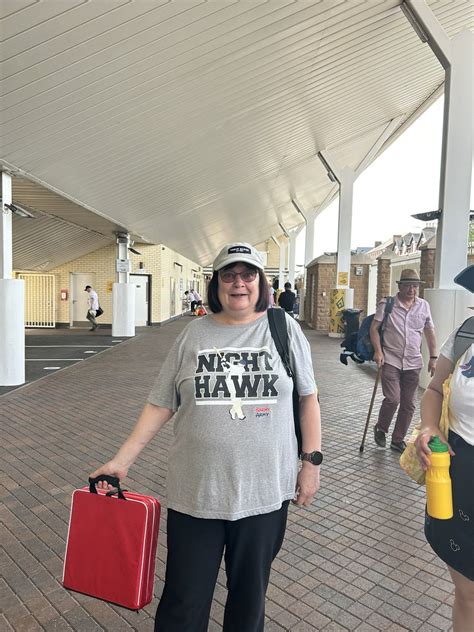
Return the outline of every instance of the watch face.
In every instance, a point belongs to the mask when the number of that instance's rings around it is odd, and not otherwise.
[[[318,465],[322,463],[323,457],[322,453],[318,451],[314,451],[316,452],[312,452],[310,456],[311,463],[315,465]]]
[[[314,451],[310,453],[302,453],[301,458],[310,462],[315,465],[319,465],[321,464],[323,460],[323,456],[321,452],[317,451]]]

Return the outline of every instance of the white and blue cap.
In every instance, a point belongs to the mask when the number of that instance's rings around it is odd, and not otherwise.
[[[264,263],[262,258],[258,251],[250,244],[243,242],[239,242],[237,243],[227,244],[219,253],[213,264],[213,270],[218,271],[230,264],[245,263],[262,270],[264,269]]]

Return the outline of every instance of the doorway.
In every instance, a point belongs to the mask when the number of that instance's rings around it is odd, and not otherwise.
[[[70,326],[77,326],[89,324],[86,318],[88,308],[88,293],[84,291],[86,286],[89,285],[94,288],[95,286],[95,273],[70,273],[71,302],[70,313]]]
[[[135,303],[135,326],[146,326],[151,324],[151,302],[150,298],[151,296],[150,292],[151,284],[151,275],[141,274],[130,274],[130,283],[134,284],[136,288]]]

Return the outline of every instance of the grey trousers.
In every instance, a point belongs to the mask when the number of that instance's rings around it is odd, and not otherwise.
[[[392,441],[397,442],[403,441],[411,422],[415,408],[415,396],[419,381],[419,376],[421,369],[403,370],[397,368],[389,364],[382,365],[381,381],[384,398],[379,413],[377,427],[384,432],[387,433],[398,406],[398,412],[394,429],[392,435]]]

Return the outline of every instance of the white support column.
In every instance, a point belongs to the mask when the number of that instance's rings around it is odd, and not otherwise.
[[[286,244],[279,242],[280,253],[279,254],[279,288],[283,290],[285,281],[285,275],[284,271],[285,271],[286,248]]]
[[[293,229],[289,234],[289,274],[288,279],[294,289],[295,284],[296,264],[296,240],[299,235],[304,227],[304,224],[302,224],[297,228]]]
[[[474,102],[474,34],[466,28],[450,39],[427,4],[421,0],[406,0],[405,4],[409,10],[405,15],[423,41],[427,42],[446,72],[440,187],[440,200],[441,218],[438,223],[436,254],[435,287],[424,291],[424,297],[429,301],[434,322],[436,326],[438,345],[469,315],[467,307],[472,303],[472,296],[458,288],[452,279],[466,266],[474,140],[472,117]],[[427,372],[423,370],[420,375],[420,385],[425,388],[429,380]],[[427,351],[425,342],[422,349],[426,365]]]
[[[128,250],[130,242],[130,238],[128,234],[121,233],[117,237],[117,260],[116,277],[117,283],[129,283],[130,266],[131,264],[129,257],[129,252]]]
[[[338,229],[338,238],[336,264],[336,289],[332,291],[330,306],[330,322],[328,336],[333,337],[343,337],[344,333],[342,318],[342,310],[353,307],[353,291],[350,287],[351,243],[352,222],[353,188],[355,176],[353,170],[345,166],[339,173],[338,179],[340,183]]]
[[[295,245],[296,247],[296,239],[297,235],[296,231],[292,231],[289,235],[289,271],[288,280],[291,284],[293,289],[295,282],[296,258]]]
[[[12,212],[4,206],[12,204],[12,189],[11,174],[4,172],[1,173],[2,181],[2,186],[1,190],[2,196],[2,211],[0,221],[0,279],[12,279]]]
[[[117,257],[116,266],[117,282],[113,284],[112,297],[113,301],[112,324],[112,336],[130,337],[135,335],[135,300],[136,288],[135,284],[129,283],[130,268],[131,264],[128,250],[130,242],[130,236],[126,233],[119,233],[117,236]]]
[[[304,320],[305,308],[305,302],[307,287],[307,268],[309,264],[314,258],[315,223],[316,219],[316,214],[312,212],[306,215],[305,238],[304,265],[305,263],[304,276],[304,293],[301,294],[300,299],[300,306],[299,311],[301,320]]]
[[[283,291],[284,279],[285,255],[285,245],[281,243],[275,235],[272,235],[272,239],[278,248],[279,250],[279,289]]]
[[[314,233],[316,214],[313,212],[309,212],[302,208],[302,205],[293,197],[291,201],[293,205],[298,212],[304,219],[304,225],[299,229],[298,234],[304,226],[305,230],[304,268],[303,277],[303,290],[300,295],[300,306],[299,311],[301,321],[304,319],[304,312],[305,294],[307,287],[307,265],[314,259]]]
[[[336,275],[336,288],[348,289],[350,285],[351,245],[353,198],[354,171],[348,167],[344,167],[341,171],[339,205],[338,232]]]
[[[443,144],[440,185],[440,207],[442,214],[438,224],[435,281],[435,287],[455,289],[454,276],[466,265],[469,225],[470,198],[474,144],[472,116],[474,104],[474,33],[466,30],[457,34],[451,41],[451,65],[446,74],[445,104],[443,130]]]
[[[315,227],[316,216],[313,212],[306,215],[305,249],[305,253],[304,258],[305,268],[314,258],[314,249]]]
[[[2,172],[2,205],[0,211],[0,346],[0,386],[15,386],[25,383],[25,343],[24,320],[24,280],[12,279],[12,212],[4,205],[10,205],[12,201],[12,185],[10,173]]]
[[[351,239],[352,220],[353,188],[355,177],[354,171],[346,166],[340,170],[332,159],[328,151],[323,150],[318,153],[319,158],[324,166],[331,181],[339,183],[339,203],[338,236],[336,267],[336,288],[332,291],[330,305],[330,314],[329,337],[343,337],[344,333],[341,315],[343,310],[353,306],[353,291],[350,287]]]

